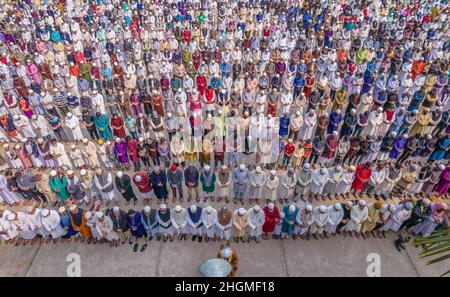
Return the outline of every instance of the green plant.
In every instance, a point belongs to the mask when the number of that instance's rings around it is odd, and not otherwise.
[[[422,250],[419,254],[420,258],[426,258],[436,256],[436,257],[428,261],[426,265],[429,265],[440,262],[450,259],[450,229],[446,229],[434,231],[429,237],[417,239],[412,242],[413,246],[417,247],[422,246]],[[440,275],[443,276],[450,274],[450,269]]]

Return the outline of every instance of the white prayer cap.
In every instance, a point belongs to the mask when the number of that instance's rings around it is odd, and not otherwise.
[[[37,143],[41,144],[42,143],[45,141],[41,138],[38,138],[37,141]]]
[[[50,174],[52,177],[56,176],[57,173],[56,170],[52,170],[51,169]]]
[[[160,209],[166,209],[167,208],[166,204],[161,204],[159,208]]]
[[[310,164],[308,163],[307,162],[304,166],[304,168],[309,169],[310,168]]]
[[[206,212],[209,213],[213,212],[212,211],[212,206],[208,205],[206,208]]]
[[[119,178],[123,176],[123,172],[122,171],[118,171],[117,173],[117,177],[119,177]]]
[[[149,213],[151,211],[151,207],[149,206],[145,206],[144,208],[144,212]]]
[[[332,134],[332,136],[338,136],[338,132],[337,131],[333,131]]]
[[[102,211],[98,211],[100,212],[96,212],[97,219],[98,217],[99,219],[104,217],[104,215]]]
[[[90,212],[86,212],[84,216],[86,217],[84,218],[88,220],[92,218],[92,213]]]
[[[84,138],[82,140],[83,143],[87,143],[88,141],[88,139]]]
[[[71,150],[72,149],[76,149],[76,145],[75,144],[71,144],[73,145],[70,145]]]
[[[53,90],[54,92],[58,92],[58,88],[54,88]]]
[[[245,164],[240,164],[239,166],[240,170],[244,170],[246,168]]]
[[[405,207],[408,211],[409,210],[413,209],[413,205],[414,206],[412,202],[409,201],[405,203]]]
[[[117,206],[115,206],[111,209],[115,212],[121,211],[119,210],[121,209]]]
[[[431,205],[429,204],[431,203],[430,199],[426,198],[423,198],[422,201],[425,206]]]
[[[389,204],[383,204],[380,210],[381,213],[385,213],[389,208]]]
[[[192,212],[196,212],[197,210],[197,206],[194,204],[190,206],[191,213]]]
[[[69,210],[72,212],[77,209],[77,206],[73,204],[73,206],[72,204],[69,208]]]
[[[40,211],[40,215],[43,217],[45,217],[49,215],[50,211],[47,209],[43,209]]]
[[[141,137],[139,137],[138,140],[139,142],[143,142],[145,140]]]
[[[310,211],[314,210],[313,209],[312,205],[308,204],[309,205],[306,205],[305,209],[310,212]]]
[[[255,170],[256,170],[257,173],[260,173],[262,170],[260,166],[256,166]]]
[[[321,174],[323,175],[327,173],[327,169],[325,168],[321,168],[320,171]]]
[[[288,209],[290,213],[291,213],[295,212],[296,206],[293,204],[289,205],[289,208]]]
[[[118,137],[116,137],[115,140],[115,142],[120,142],[121,139]]]
[[[226,165],[222,165],[221,168],[221,169],[226,170],[228,167]]]
[[[67,117],[71,118],[73,115],[71,112],[68,112],[67,115]]]
[[[28,206],[25,208],[25,212],[27,213],[31,212],[34,208],[33,206]]]
[[[378,107],[377,110],[378,112],[382,112],[383,108],[382,110],[382,107]]]
[[[253,207],[255,212],[259,212],[260,210],[260,206],[258,205],[256,205]]]
[[[273,210],[274,208],[274,203],[270,202],[268,205],[269,210]]]
[[[245,214],[245,209],[241,207],[241,208],[238,209],[238,214],[241,216]]]
[[[28,90],[28,93],[31,94],[33,93],[33,90],[29,89],[31,90]]]
[[[109,145],[111,144],[111,141],[107,140],[109,141],[106,141],[106,144]]]
[[[206,170],[204,171],[209,171],[211,169],[210,165],[205,165],[204,169]]]
[[[171,117],[172,115],[171,111],[170,113],[169,111],[166,115],[168,116],[166,117]]]
[[[439,164],[438,167],[440,170],[444,170],[445,169],[445,165],[441,164]]]
[[[17,144],[13,147],[16,149],[20,149],[21,147],[21,145],[19,144]]]
[[[227,247],[223,249],[221,253],[221,256],[226,259],[228,259],[230,257],[232,249],[231,251],[231,248]]]
[[[176,205],[174,209],[176,212],[180,212],[182,209],[183,208],[179,205]]]
[[[19,114],[18,116],[17,114],[13,116],[14,121],[15,120],[19,119]]]
[[[87,173],[86,169],[81,169],[80,171],[80,175],[83,176],[87,174]]]
[[[366,201],[362,199],[361,198],[358,202],[359,205],[362,206],[366,206]]]
[[[325,213],[327,211],[327,207],[325,205],[321,205],[319,206],[319,210],[321,213]]]
[[[284,212],[280,212],[280,217],[282,220],[285,216],[285,213]]]
[[[153,171],[159,171],[160,169],[160,167],[158,166],[154,166]]]
[[[8,221],[12,221],[16,219],[16,214],[12,212],[10,214],[9,212],[6,216],[6,218]]]
[[[66,208],[62,206],[62,208],[61,206],[58,210],[58,213],[63,214],[66,210]]]
[[[97,90],[93,90],[93,94],[97,94],[98,93]]]
[[[351,171],[355,171],[356,169],[355,165],[350,165],[349,168]]]
[[[302,111],[298,110],[294,113],[298,116],[302,115],[301,114],[301,112]]]
[[[356,113],[356,109],[353,108],[349,111],[352,113]]]
[[[7,144],[6,142],[4,145],[3,143],[3,148],[8,148],[9,146],[8,142]]]
[[[390,136],[393,138],[395,138],[397,135],[398,134],[394,131],[390,133]]]
[[[37,118],[37,115],[33,115],[30,117],[34,120],[38,119]]]
[[[340,203],[336,203],[334,206],[335,209],[338,210],[342,210],[342,205]]]
[[[74,174],[73,170],[68,170],[67,173],[67,175],[73,175]]]
[[[136,175],[135,177],[135,181],[138,182],[142,181],[142,177],[140,175]]]
[[[338,164],[335,168],[336,171],[340,172],[342,169],[343,168],[339,165]]]
[[[275,170],[271,170],[270,173],[272,176],[276,175],[276,171]]]

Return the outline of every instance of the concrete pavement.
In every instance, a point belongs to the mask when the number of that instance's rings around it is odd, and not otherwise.
[[[366,270],[368,266],[367,255],[374,252],[379,255],[381,276],[437,276],[448,268],[448,263],[426,266],[426,261],[418,258],[419,250],[408,246],[406,251],[400,252],[396,251],[393,245],[394,234],[388,234],[387,239],[361,239],[339,236],[333,238],[307,241],[301,240],[273,240],[263,241],[259,244],[248,243],[231,244],[237,251],[240,261],[237,276],[344,276],[367,276]],[[219,247],[219,243],[207,242],[178,241],[176,238],[173,242],[151,241],[146,251],[134,253],[131,246],[127,243],[117,248],[111,248],[106,244],[87,245],[75,242],[19,247],[2,244],[0,248],[0,276],[65,276],[68,265],[67,256],[72,253],[80,254],[81,276],[200,276],[199,266],[202,261],[215,256]]]

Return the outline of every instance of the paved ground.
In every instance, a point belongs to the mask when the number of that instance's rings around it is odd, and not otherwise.
[[[366,257],[370,253],[378,253],[380,257],[380,268],[381,276],[436,276],[448,268],[448,264],[425,266],[426,261],[418,258],[418,250],[412,247],[400,253],[395,250],[392,243],[395,235],[389,234],[386,239],[359,239],[340,236],[334,238],[308,241],[296,240],[272,240],[264,241],[260,244],[233,244],[241,260],[237,276],[366,276],[366,270],[369,264]],[[152,241],[145,252],[135,254],[128,243],[117,248],[111,248],[106,244],[89,245],[77,243],[42,244],[38,246],[0,246],[0,276],[66,276],[66,270],[69,263],[66,258],[69,253],[78,253],[81,257],[81,276],[201,276],[198,269],[201,262],[216,255],[219,243],[180,242],[176,240],[172,242],[162,242]]]

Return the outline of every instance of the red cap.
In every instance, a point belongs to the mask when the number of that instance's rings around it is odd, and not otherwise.
[[[172,165],[171,168],[172,171],[176,171],[177,167],[176,165]]]

